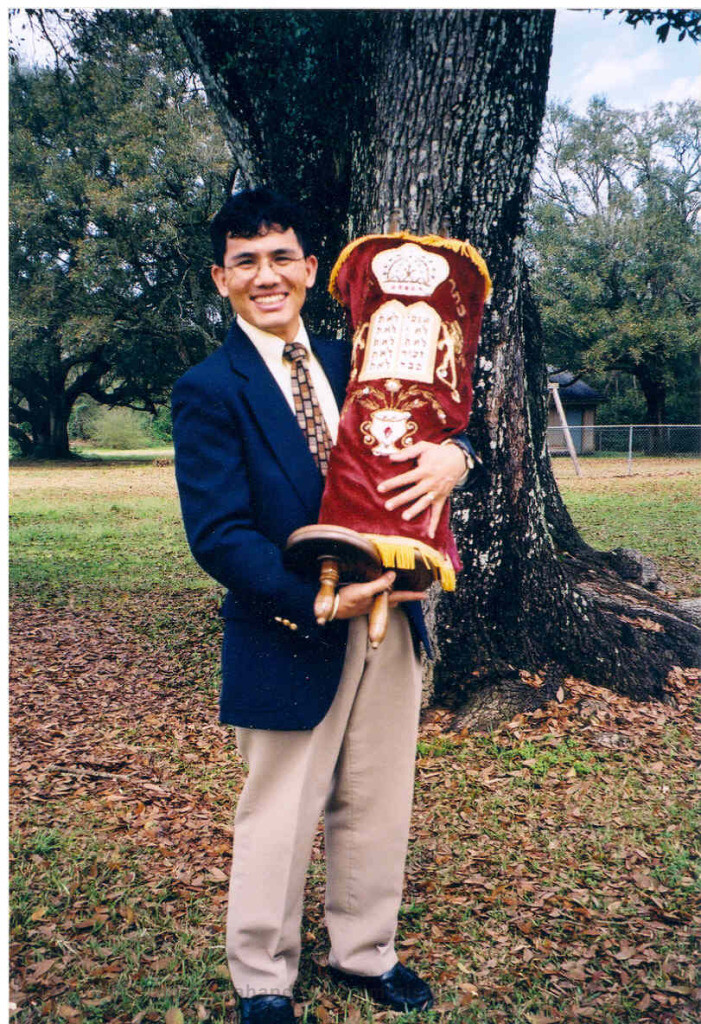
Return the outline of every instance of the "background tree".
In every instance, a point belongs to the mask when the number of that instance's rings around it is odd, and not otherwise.
[[[138,46],[113,23],[101,27],[99,61],[81,37],[74,38],[71,56],[52,69],[12,66],[10,93],[10,432],[24,454],[52,458],[69,457],[68,420],[76,398],[85,394],[102,403],[156,411],[156,404],[167,400],[171,384],[184,369],[214,346],[223,312],[208,283],[207,222],[224,189],[231,162],[222,133],[184,64],[177,36],[143,34]]]
[[[698,398],[698,355],[701,331],[701,106],[690,101],[675,108],[663,105],[644,113],[611,109],[602,99],[591,102],[586,116],[579,117],[566,106],[553,106],[546,115],[534,188],[530,237],[533,248],[532,281],[542,319],[548,358],[559,366],[598,377],[615,370],[634,376],[646,400],[645,423],[664,423],[666,395],[676,386]]]

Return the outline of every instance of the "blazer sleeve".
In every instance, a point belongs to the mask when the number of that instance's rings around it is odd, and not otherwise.
[[[251,613],[283,617],[295,622],[304,633],[319,631],[312,611],[317,588],[283,566],[281,548],[256,528],[241,435],[233,408],[202,382],[186,376],[175,385],[172,402],[175,469],[186,535],[193,555],[200,566],[219,583],[234,593],[239,602],[251,606]]]

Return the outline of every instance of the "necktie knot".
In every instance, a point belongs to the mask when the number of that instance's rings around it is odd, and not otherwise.
[[[301,361],[306,362],[308,355],[307,349],[301,344],[292,342],[290,343],[286,343],[283,350],[283,358],[290,363],[295,363]]]

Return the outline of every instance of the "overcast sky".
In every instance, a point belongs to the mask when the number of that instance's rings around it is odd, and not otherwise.
[[[677,32],[670,32],[664,45],[658,42],[654,28],[641,24],[636,27],[621,23],[623,16],[616,13],[603,18],[601,11],[559,10],[556,15],[548,100],[570,100],[574,109],[583,113],[591,96],[605,94],[613,107],[642,109],[658,102],[679,102],[688,98],[701,102],[701,46],[687,39],[679,42]]]

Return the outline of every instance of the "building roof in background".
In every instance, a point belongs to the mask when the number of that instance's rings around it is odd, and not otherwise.
[[[604,400],[604,395],[584,382],[581,378],[575,380],[575,375],[569,371],[552,372],[552,367],[548,367],[548,378],[551,383],[559,384],[560,394],[563,404],[583,404],[596,405]]]

